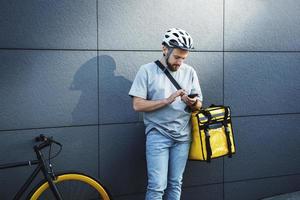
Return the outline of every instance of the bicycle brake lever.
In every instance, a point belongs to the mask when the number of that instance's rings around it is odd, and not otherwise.
[[[54,143],[60,146],[62,146],[62,144],[54,140],[53,141],[53,137],[49,137],[45,139],[49,141],[52,143]]]

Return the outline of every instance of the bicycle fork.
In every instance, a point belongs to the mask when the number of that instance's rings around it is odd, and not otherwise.
[[[58,189],[55,184],[55,181],[56,177],[52,169],[52,166],[49,162],[49,167],[47,167],[47,163],[46,163],[42,153],[39,149],[36,148],[35,150],[39,161],[40,161],[40,167],[42,172],[48,183],[50,188],[54,195],[56,199],[57,200],[63,200],[62,196],[61,195],[58,190]]]

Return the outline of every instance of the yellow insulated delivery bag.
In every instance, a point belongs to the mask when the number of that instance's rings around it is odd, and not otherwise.
[[[189,154],[189,160],[198,160],[210,162],[212,158],[221,157],[227,155],[231,157],[234,152],[235,154],[235,148],[231,118],[230,108],[227,106],[219,106],[211,105],[209,108],[203,109],[199,111],[193,112],[191,120],[192,120],[192,141]]]

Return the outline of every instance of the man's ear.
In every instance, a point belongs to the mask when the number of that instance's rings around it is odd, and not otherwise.
[[[163,55],[166,56],[168,52],[168,48],[164,45],[162,45],[162,47]]]

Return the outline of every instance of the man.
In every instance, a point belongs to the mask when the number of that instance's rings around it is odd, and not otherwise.
[[[167,69],[183,89],[177,90],[162,70],[154,62],[142,65],[137,74],[128,95],[133,96],[133,107],[135,111],[144,112],[144,121],[146,128],[146,154],[148,178],[148,183],[146,196],[146,200],[161,200],[163,196],[167,200],[180,200],[183,173],[186,165],[191,139],[191,126],[190,121],[191,113],[187,110],[193,110],[200,109],[202,105],[202,94],[197,75],[193,68],[183,62],[188,56],[189,50],[193,48],[193,43],[192,39],[188,33],[182,29],[172,28],[165,33],[162,43],[162,48],[163,56],[160,60],[161,64]],[[188,94],[199,94],[195,97],[188,97]]]

